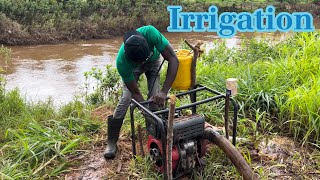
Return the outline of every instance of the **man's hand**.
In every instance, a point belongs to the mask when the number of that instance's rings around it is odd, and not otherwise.
[[[164,105],[165,100],[166,102],[167,94],[164,92],[161,91],[150,99],[154,100],[152,101],[155,103],[159,105]]]
[[[142,95],[141,94],[136,82],[134,81],[130,81],[132,82],[125,82],[126,87],[127,87],[131,94],[133,99],[134,99],[138,102],[140,102],[144,101],[144,99]]]

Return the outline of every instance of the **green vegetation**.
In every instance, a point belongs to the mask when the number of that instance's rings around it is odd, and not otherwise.
[[[2,0],[0,3],[0,31],[1,37],[0,44],[31,44],[52,43],[64,40],[104,38],[122,34],[130,29],[138,27],[142,25],[151,24],[157,25],[159,29],[164,30],[168,23],[168,15],[164,12],[168,2],[159,1],[141,0],[137,1],[127,0],[118,1],[114,0],[83,0],[61,1],[51,0],[47,1],[37,0]]]
[[[11,51],[10,49],[5,47],[2,45],[0,48],[0,98],[1,100],[4,95],[5,79],[2,74],[2,73],[7,71],[7,66],[9,59],[10,61],[11,55]]]
[[[237,100],[241,103],[242,118],[254,119],[258,115],[263,114],[268,121],[266,126],[282,134],[288,134],[294,136],[296,140],[302,140],[303,143],[313,143],[319,145],[320,141],[320,125],[319,96],[320,88],[319,59],[320,55],[318,50],[320,47],[319,31],[314,33],[306,33],[296,34],[291,38],[275,45],[267,42],[252,40],[243,42],[242,48],[238,49],[230,49],[226,48],[225,44],[216,42],[215,48],[211,50],[209,54],[203,57],[202,63],[199,63],[197,71],[200,82],[224,92],[225,78],[232,77],[236,77],[239,81],[239,89],[240,93]],[[259,124],[260,130],[264,126],[261,121]]]
[[[130,0],[123,0],[119,1],[113,0],[74,0],[70,1],[58,0],[51,0],[47,1],[39,0],[2,0],[0,3],[0,44],[16,45],[23,44],[35,44],[54,43],[67,40],[106,38],[121,35],[129,29],[136,28],[145,25],[152,24],[162,31],[166,29],[169,23],[169,13],[167,13],[167,5],[173,5],[175,4],[183,6],[184,11],[192,11],[196,12],[207,11],[209,6],[213,4],[219,6],[219,12],[232,11],[240,12],[241,11],[252,11],[258,8],[263,8],[271,4],[277,7],[277,11],[288,11],[287,4],[294,5],[298,1],[274,1],[256,0],[255,2],[240,0],[223,0],[214,2],[203,0],[192,1],[184,0],[165,1],[153,0],[140,0],[136,1]],[[302,11],[309,11],[318,16],[320,7],[315,5],[311,6],[302,6]],[[299,11],[299,6],[293,6],[289,11]],[[299,3],[305,3],[310,1],[299,1]]]
[[[90,72],[85,72],[84,75],[86,80],[85,85],[86,94],[85,92],[85,98],[87,103],[89,104],[96,105],[100,105],[107,102],[108,101],[112,103],[116,102],[120,96],[120,76],[115,68],[114,69],[111,65],[107,65],[105,71],[103,71],[100,69],[93,68]],[[92,93],[88,92],[90,86],[93,86],[95,90]]]

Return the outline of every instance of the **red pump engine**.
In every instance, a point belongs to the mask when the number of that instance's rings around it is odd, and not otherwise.
[[[174,177],[178,177],[186,173],[191,172],[195,167],[203,165],[202,164],[201,156],[202,157],[206,154],[206,140],[202,138],[204,131],[205,125],[205,121],[203,115],[193,115],[191,116],[185,116],[178,118],[174,119],[173,130],[173,138],[172,161],[172,171]],[[161,140],[151,134],[148,139],[148,149],[150,156],[156,167],[160,172],[163,172],[162,155],[163,154]]]

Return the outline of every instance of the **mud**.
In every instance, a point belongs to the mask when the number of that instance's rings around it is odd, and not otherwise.
[[[133,157],[131,141],[131,137],[126,134],[120,134],[118,145],[118,149],[117,154],[115,158],[106,160],[103,156],[104,150],[106,146],[106,133],[102,132],[103,133],[98,134],[96,138],[97,140],[92,147],[87,147],[88,150],[80,154],[73,157],[69,157],[68,162],[72,162],[73,164],[62,177],[66,180],[94,180],[115,179],[119,180],[131,178],[129,179],[138,179],[138,175],[133,172],[130,172],[130,165],[134,163],[133,161]],[[109,115],[112,115],[114,108],[107,106],[102,106],[95,109],[92,113],[92,117],[97,120],[101,121],[105,121]],[[142,140],[144,145],[146,144],[147,138],[145,129],[142,129]],[[138,155],[141,155],[140,146],[137,140],[136,146]],[[147,152],[145,146],[142,147],[145,153]]]
[[[69,161],[74,162],[78,161],[79,166],[76,165],[70,168],[68,173],[63,176],[65,180],[92,180],[115,179],[127,179],[129,171],[129,166],[132,158],[131,145],[131,139],[125,136],[126,135],[121,135],[119,139],[117,155],[115,159],[111,159],[105,160],[103,156],[104,149],[105,145],[103,141],[100,142],[94,146],[91,150],[84,154],[80,156],[73,158],[69,159]]]
[[[258,147],[250,150],[251,158],[256,168],[261,167],[264,169],[264,173],[271,179],[320,179],[320,168],[317,164],[317,159],[313,159],[313,152],[307,148],[300,145],[296,143],[290,138],[286,137],[275,136],[269,140],[264,139],[258,146]]]

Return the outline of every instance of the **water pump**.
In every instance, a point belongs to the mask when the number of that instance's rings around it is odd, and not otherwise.
[[[206,146],[209,141],[214,143],[223,150],[245,179],[256,179],[250,167],[246,162],[239,151],[234,147],[228,139],[221,135],[210,125],[206,122],[204,116],[200,114],[197,114],[197,106],[214,101],[224,100],[226,101],[230,101],[233,106],[233,125],[232,140],[234,145],[236,141],[236,131],[238,107],[237,103],[232,98],[228,97],[228,94],[223,94],[202,85],[196,85],[194,89],[177,94],[176,97],[179,98],[186,95],[190,95],[191,103],[175,108],[175,117],[173,122],[172,171],[173,178],[177,178],[189,173],[195,169],[204,166],[204,161],[203,159],[206,153]],[[137,106],[142,111],[146,118],[146,127],[148,134],[147,148],[149,152],[150,157],[153,162],[156,169],[164,174],[164,178],[166,178],[167,169],[166,148],[167,146],[166,137],[168,125],[167,122],[169,111],[168,107],[152,113],[147,107],[152,101],[150,100],[139,103],[133,99],[130,108],[131,127],[132,137],[132,145],[133,155],[136,156],[134,112]],[[212,93],[211,97],[197,101],[197,94],[201,91],[206,91],[207,94]],[[181,116],[181,111],[185,109],[191,109],[192,113],[193,114]],[[229,102],[226,102],[225,112],[229,111]]]

